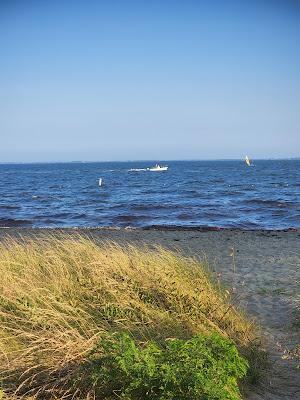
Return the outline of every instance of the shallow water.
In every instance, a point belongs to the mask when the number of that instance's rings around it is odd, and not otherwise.
[[[161,226],[196,227],[232,227],[248,229],[275,229],[300,228],[300,160],[258,160],[249,168],[241,161],[172,161],[165,163],[170,167],[167,172],[129,171],[131,169],[144,169],[156,163],[148,162],[72,163],[38,164],[0,164],[0,226],[43,227],[93,227],[97,226],[138,227]],[[100,188],[98,183],[100,176],[105,184]]]

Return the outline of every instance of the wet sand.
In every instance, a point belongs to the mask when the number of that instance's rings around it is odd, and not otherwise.
[[[296,319],[296,295],[300,295],[300,230],[274,231],[212,230],[171,230],[151,229],[147,230],[133,229],[65,229],[64,233],[80,232],[88,235],[98,240],[112,240],[122,244],[147,245],[161,245],[168,248],[180,250],[183,254],[207,260],[212,268],[218,275],[223,282],[235,290],[239,304],[261,326],[265,344],[270,354],[270,359],[272,366],[266,380],[246,397],[250,400],[263,400],[300,399],[300,370],[296,368],[300,361],[293,356],[293,350],[300,341],[300,321]],[[0,240],[7,236],[39,236],[49,232],[56,233],[60,230],[34,229],[0,229]]]

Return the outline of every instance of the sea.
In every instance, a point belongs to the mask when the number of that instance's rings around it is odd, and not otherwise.
[[[158,161],[118,162],[82,162],[60,163],[0,164],[0,227],[45,227],[58,228],[65,227],[164,228],[220,228],[265,229],[279,230],[293,228],[300,228],[300,160],[255,160],[249,168],[243,160],[226,161],[163,161],[160,165],[168,165],[168,171],[153,172],[146,170]],[[102,177],[102,186],[98,185]]]

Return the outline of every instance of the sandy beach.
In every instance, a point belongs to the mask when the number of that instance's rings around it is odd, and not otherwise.
[[[263,383],[253,391],[247,395],[247,399],[262,399],[266,400],[293,399],[300,398],[300,378],[297,366],[298,362],[294,355],[295,348],[300,341],[299,336],[299,324],[296,320],[296,297],[299,293],[300,279],[300,230],[274,231],[211,230],[168,230],[152,229],[147,230],[133,229],[84,229],[80,230],[64,229],[64,233],[70,234],[79,232],[101,241],[112,240],[121,244],[144,245],[160,245],[167,248],[178,250],[184,254],[208,261],[211,269],[216,273],[220,280],[234,290],[236,302],[252,318],[261,326],[264,344],[270,355],[271,369]],[[56,233],[62,230],[36,229],[0,229],[0,241],[9,236],[16,237],[39,236],[49,232]]]

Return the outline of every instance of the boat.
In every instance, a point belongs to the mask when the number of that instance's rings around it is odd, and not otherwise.
[[[157,164],[153,167],[147,169],[150,171],[166,171],[168,170],[168,166],[161,166],[158,164]]]
[[[247,155],[245,157],[245,163],[249,166],[251,166],[251,162]]]

